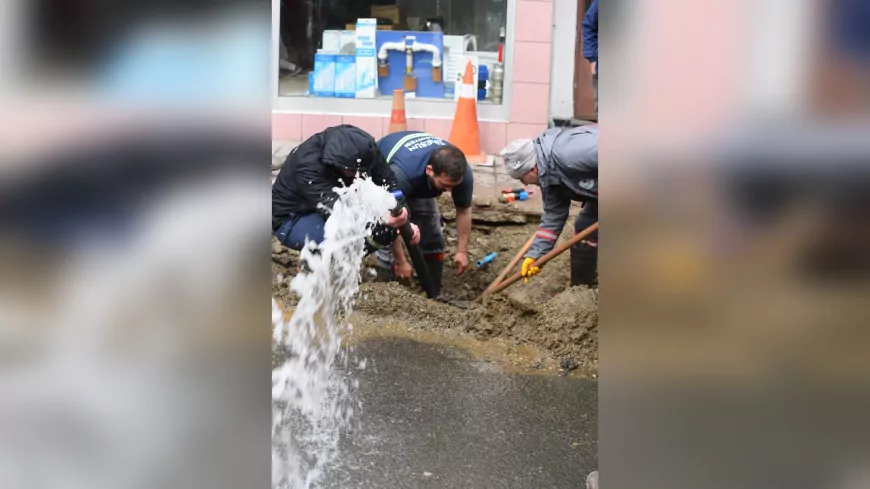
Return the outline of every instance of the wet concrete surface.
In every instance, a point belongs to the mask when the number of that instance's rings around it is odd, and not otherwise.
[[[488,362],[475,359],[456,347],[418,343],[410,340],[389,338],[364,341],[356,347],[356,354],[367,359],[367,369],[353,373],[360,382],[358,395],[363,404],[351,431],[342,441],[341,454],[336,466],[330,467],[322,488],[582,488],[587,474],[597,468],[597,383],[591,380],[500,372],[498,367]]]

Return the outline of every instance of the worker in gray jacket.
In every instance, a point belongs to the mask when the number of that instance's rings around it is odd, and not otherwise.
[[[598,125],[588,125],[566,129],[556,128],[547,130],[534,140],[524,139],[513,141],[500,152],[509,174],[526,185],[539,185],[543,199],[544,213],[532,245],[526,255],[522,265],[522,274],[526,281],[541,270],[531,266],[536,260],[552,250],[566,223],[572,201],[583,201],[583,208],[575,221],[574,228],[576,234],[598,221]],[[571,248],[571,285],[592,285],[596,284],[598,235],[597,231]]]

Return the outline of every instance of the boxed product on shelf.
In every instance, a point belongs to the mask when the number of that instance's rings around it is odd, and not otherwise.
[[[312,94],[321,97],[333,97],[335,93],[335,61],[336,55],[331,53],[315,53],[313,88]]]
[[[356,98],[372,98],[376,97],[377,81],[376,35],[377,29],[376,19],[366,19],[362,18],[357,21],[355,33],[356,35],[356,65],[355,70],[356,84],[355,88],[356,92]]]
[[[354,98],[356,93],[356,79],[355,75],[356,59],[355,55],[347,55],[341,54],[336,56],[335,61],[335,97],[344,98]]]

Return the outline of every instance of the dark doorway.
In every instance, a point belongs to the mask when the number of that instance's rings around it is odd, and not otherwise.
[[[590,69],[590,63],[583,57],[582,46],[582,21],[587,9],[591,3],[591,0],[578,0],[577,19],[577,46],[575,53],[574,94],[574,118],[576,119],[597,121],[597,116],[595,110],[594,90],[592,84],[592,77]]]

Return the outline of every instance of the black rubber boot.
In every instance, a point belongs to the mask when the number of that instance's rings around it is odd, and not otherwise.
[[[441,287],[443,272],[443,260],[429,259],[425,260],[432,285],[433,284],[435,296],[437,297],[441,295]]]
[[[597,284],[597,248],[581,243],[571,247],[571,286],[586,285],[591,287]]]

